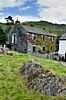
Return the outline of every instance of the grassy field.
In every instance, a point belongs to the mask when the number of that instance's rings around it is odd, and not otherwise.
[[[4,55],[0,54],[0,100],[66,100],[66,97],[55,97],[47,96],[38,92],[35,92],[26,88],[25,84],[24,86],[24,81],[25,81],[23,76],[19,73],[19,68],[26,62],[32,59],[36,61],[37,62],[39,62],[44,67],[48,69],[49,68],[54,74],[59,75],[66,75],[66,69],[63,65],[59,64],[54,64],[52,60],[48,60],[39,58],[33,57],[30,55],[20,54],[15,52],[14,51],[12,56],[6,55]]]

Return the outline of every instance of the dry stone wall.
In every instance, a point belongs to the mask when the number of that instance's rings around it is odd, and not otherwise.
[[[27,87],[35,91],[38,91],[47,95],[56,96],[66,96],[66,85],[64,84],[65,80],[62,79],[64,78],[61,78],[55,75],[49,70],[44,69],[41,65],[33,61],[30,61],[26,63],[20,68],[20,72],[22,75],[26,75],[28,80],[27,85]]]

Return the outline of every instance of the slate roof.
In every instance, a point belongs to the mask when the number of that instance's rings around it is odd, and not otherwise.
[[[60,40],[66,40],[66,33],[65,33],[61,36]]]
[[[46,35],[51,36],[55,36],[46,31],[45,30],[33,27],[23,25],[24,29],[26,29],[26,31],[31,33],[38,34]]]
[[[55,36],[46,31],[45,30],[33,27],[23,25],[19,23],[17,23],[11,28],[10,32],[15,31],[13,30],[18,29],[21,35],[22,33],[26,34],[27,32],[36,34],[40,34],[50,36]]]

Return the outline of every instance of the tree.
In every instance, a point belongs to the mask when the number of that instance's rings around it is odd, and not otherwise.
[[[45,52],[49,53],[51,50],[52,44],[51,40],[47,39],[45,40],[47,41],[44,41],[45,48]]]
[[[5,18],[7,22],[7,25],[12,24],[14,24],[14,20],[13,20],[12,16],[7,16],[9,17]]]
[[[0,43],[6,43],[6,41],[7,37],[5,32],[3,30],[1,26],[0,28]]]
[[[36,40],[35,40],[37,45],[38,43],[41,47],[43,45],[43,41],[42,36],[36,36]]]
[[[46,30],[45,26],[43,29],[44,30]]]
[[[56,51],[60,50],[59,49],[59,40],[61,36],[61,33],[57,35],[56,42]]]
[[[8,16],[8,19],[12,21],[13,21],[12,17],[10,16]]]
[[[29,25],[32,27],[34,27],[34,25],[32,24]]]

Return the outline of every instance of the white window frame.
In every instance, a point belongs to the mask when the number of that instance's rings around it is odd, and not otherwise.
[[[16,45],[17,41],[17,35],[18,34],[14,33],[12,35],[12,43],[15,43]],[[14,39],[15,39],[15,40],[14,41]]]

